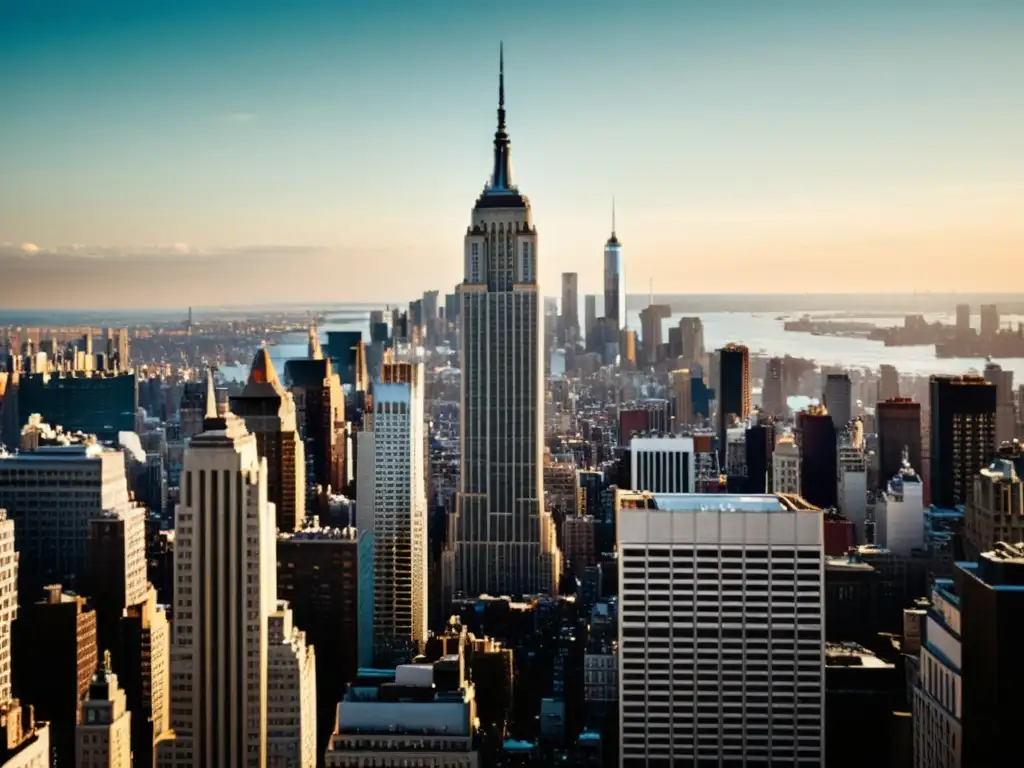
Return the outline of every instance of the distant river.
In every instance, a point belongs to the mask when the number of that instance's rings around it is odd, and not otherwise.
[[[850,368],[877,368],[882,364],[892,364],[903,374],[959,373],[982,372],[986,361],[982,358],[961,358],[939,359],[934,356],[934,346],[886,347],[880,342],[857,338],[815,336],[805,333],[785,332],[778,313],[717,312],[699,314],[704,326],[706,348],[711,350],[731,342],[746,344],[753,353],[775,356],[791,355],[815,360],[820,365],[840,365]],[[279,372],[283,372],[285,360],[304,357],[307,351],[305,334],[283,337],[281,342],[271,347],[271,357]],[[364,316],[348,315],[330,318],[320,327],[322,343],[326,346],[326,332],[333,330],[362,330],[365,339],[368,334],[369,312]],[[1013,370],[1017,383],[1024,383],[1024,358],[995,359],[1006,370]],[[221,371],[226,377],[242,380],[247,376],[247,366],[222,366]],[[888,319],[847,318],[843,320],[871,322],[881,325],[903,325],[901,316]],[[677,314],[664,321],[663,339],[667,340],[669,327],[676,326],[683,314]],[[933,314],[924,316],[930,322],[940,321],[953,323],[953,315]],[[640,329],[639,312],[629,312],[630,328]],[[1003,316],[1003,322],[1015,325],[1024,320],[1024,316]]]

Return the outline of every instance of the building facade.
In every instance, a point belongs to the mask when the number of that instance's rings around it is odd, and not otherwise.
[[[76,730],[75,768],[132,768],[131,731],[131,713],[127,710],[125,693],[118,685],[117,675],[111,669],[108,651],[101,666],[93,677],[83,707],[82,718]]]
[[[204,431],[192,440],[185,455],[181,500],[176,511],[174,566],[176,578],[174,594],[174,629],[171,656],[171,726],[176,736],[160,745],[158,764],[172,768],[216,766],[226,768],[264,768],[267,757],[268,618],[276,605],[275,518],[267,490],[267,461],[258,454],[256,436],[249,432],[241,418],[231,413],[220,419],[211,409],[204,423]]]
[[[952,508],[967,502],[974,476],[987,466],[996,453],[996,387],[977,376],[936,376],[930,379],[931,408],[930,461],[931,503],[941,508]]]
[[[491,179],[475,204],[465,239],[460,341],[462,368],[460,413],[461,455],[460,483],[453,533],[456,589],[467,595],[555,592],[561,566],[553,524],[543,501],[543,391],[542,296],[538,280],[538,240],[529,201],[512,182],[509,138],[505,118],[503,62],[499,78],[498,126],[494,141],[494,161]]]
[[[278,601],[277,610],[268,617],[268,678],[267,731],[268,735],[267,768],[317,768],[317,732],[316,660],[313,646],[306,644],[306,634],[293,625],[292,610],[285,601]]]
[[[360,531],[372,531],[376,549],[374,557],[374,635],[375,655],[384,661],[394,654],[408,659],[417,654],[427,635],[427,514],[424,418],[424,374],[422,364],[385,362],[382,371],[384,377],[373,385],[372,438],[372,455],[360,455],[360,474],[370,495],[361,497],[357,512]]]
[[[694,439],[689,437],[633,437],[630,442],[631,480],[630,489],[658,493],[689,493],[695,491]]]
[[[1005,459],[998,459],[974,477],[973,493],[965,508],[965,536],[968,555],[973,558],[1001,542],[1013,544],[1024,542],[1024,484],[1017,474],[1013,463]]]
[[[231,398],[230,411],[245,421],[246,429],[255,436],[259,455],[267,460],[269,499],[275,506],[277,527],[283,531],[291,531],[300,527],[305,520],[306,485],[305,476],[306,466],[304,444],[300,438],[294,400],[291,394],[285,391],[278,378],[266,347],[258,351],[251,366],[248,380],[240,395]]]
[[[822,512],[797,497],[777,495],[673,494],[618,494],[618,544],[621,587],[619,624],[620,764],[625,768],[658,764],[745,763],[822,765],[824,760],[824,570]]]

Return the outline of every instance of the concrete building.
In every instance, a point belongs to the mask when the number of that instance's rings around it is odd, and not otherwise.
[[[357,506],[358,529],[372,533],[375,542],[374,569],[374,639],[375,655],[383,665],[391,659],[410,659],[418,653],[427,633],[428,586],[427,581],[427,508],[425,466],[424,401],[424,376],[422,364],[385,362],[382,380],[374,383],[372,417],[365,426],[372,434],[372,440],[360,436],[360,496]]]
[[[1016,437],[1017,410],[1014,400],[1014,374],[1012,370],[1004,371],[1000,365],[991,362],[985,365],[984,376],[985,380],[996,387],[996,412],[995,421],[997,446],[1012,440]]]
[[[877,387],[877,400],[879,403],[899,398],[900,396],[900,388],[899,373],[897,369],[891,365],[884,364],[880,366],[879,377]]]
[[[148,590],[146,548],[146,509],[133,504],[121,511],[107,510],[100,516],[89,521],[87,548],[85,590],[97,615],[98,647],[108,650],[114,648],[117,642],[119,624],[125,610],[144,601]]]
[[[149,587],[143,600],[126,608],[120,622],[118,647],[114,655],[118,680],[124,691],[127,709],[132,713],[131,738],[134,765],[138,768],[154,768],[156,757],[155,742],[167,734],[170,715],[170,627],[164,607],[158,604],[156,590]]]
[[[268,618],[268,676],[267,731],[268,735],[267,768],[317,768],[317,745],[316,722],[317,717],[316,666],[314,647],[306,643],[306,634],[294,626],[292,612],[286,601],[278,601],[277,610]]]
[[[23,708],[19,701],[15,700],[0,705],[0,768],[51,768],[52,764],[49,723],[35,721],[32,707]]]
[[[670,387],[669,396],[672,413],[671,431],[676,434],[686,427],[694,423],[695,419],[692,386],[692,375],[690,370],[685,368],[669,372]]]
[[[280,383],[267,349],[263,347],[257,352],[250,369],[249,377],[240,395],[230,398],[230,411],[245,421],[246,429],[255,436],[259,456],[266,459],[269,473],[267,483],[269,499],[276,507],[276,523],[279,530],[290,531],[301,527],[306,515],[306,465],[304,444],[299,434],[294,398]]]
[[[564,344],[574,344],[580,337],[580,329],[578,299],[578,273],[562,272],[562,290],[560,324],[561,328],[561,338]]]
[[[505,119],[503,61],[500,67],[498,116],[492,177],[475,204],[465,239],[465,264],[460,342],[462,367],[460,416],[461,452],[460,484],[452,536],[456,589],[470,596],[487,593],[515,595],[557,591],[560,561],[553,522],[543,504],[543,391],[542,294],[538,281],[538,238],[529,201],[512,182],[509,139]]]
[[[961,638],[962,628],[960,602],[950,579],[937,579],[932,589],[930,606],[927,613],[925,636],[927,640],[919,654],[919,673],[913,690],[914,768],[958,768],[966,763],[962,763],[962,653]]]
[[[14,625],[12,649],[14,658],[13,681],[20,698],[34,707],[36,720],[49,722],[51,744],[59,766],[72,761],[75,747],[75,728],[81,717],[83,700],[97,666],[96,613],[88,608],[86,598],[65,593],[58,584],[47,588],[43,601],[23,606]]]
[[[279,533],[277,545],[278,573],[278,597],[288,602],[293,612],[295,624],[304,629],[309,643],[316,649],[319,662],[316,666],[318,756],[326,749],[336,718],[336,705],[344,693],[345,686],[355,678],[359,668],[372,666],[373,652],[374,541],[372,531],[309,526],[292,534]]]
[[[863,449],[847,444],[839,447],[838,458],[839,473],[838,508],[845,518],[853,524],[857,543],[866,543],[866,532],[868,497],[868,468],[867,457]]]
[[[901,470],[906,450],[912,467],[923,469],[922,456],[921,405],[908,398],[898,398],[879,402],[876,407],[876,419],[878,470],[878,490],[885,490],[889,480]]]
[[[788,416],[788,407],[784,383],[784,364],[782,358],[775,357],[768,359],[763,383],[761,408],[766,414],[785,420]]]
[[[822,513],[799,497],[780,495],[617,493],[620,584],[619,676],[620,696],[620,765],[627,767],[677,763],[696,764],[703,760],[821,765],[824,759],[824,570]]]
[[[663,321],[671,317],[672,311],[670,305],[658,304],[652,304],[640,311],[640,317],[642,337],[642,363],[648,366],[655,366],[659,361],[660,350],[664,342],[663,331]]]
[[[630,488],[634,490],[649,491],[655,493],[690,493],[696,489],[695,480],[694,441],[692,437],[634,437],[630,440],[631,480]]]
[[[288,360],[285,365],[285,373],[295,405],[296,419],[303,439],[305,456],[312,471],[306,482],[325,489],[330,488],[338,492],[347,482],[346,471],[344,394],[340,378],[329,358],[325,358],[317,340],[309,358],[304,360]]]
[[[209,409],[202,433],[192,440],[185,455],[181,498],[175,518],[175,552],[174,629],[171,656],[171,727],[176,735],[159,746],[158,764],[172,768],[216,766],[220,768],[263,768],[267,759],[268,617],[276,606],[275,511],[267,496],[268,464],[258,453],[256,436],[247,431],[244,420],[229,412],[223,419]]]
[[[15,544],[14,522],[7,517],[6,510],[0,508],[0,707],[12,701],[11,659],[12,625],[17,616],[18,604],[18,555]]]
[[[716,431],[719,441],[719,462],[724,465],[725,461],[726,432],[734,418],[743,422],[751,411],[751,398],[749,364],[749,349],[743,345],[729,344],[718,351],[718,381],[714,383],[717,400]]]
[[[212,372],[207,372],[208,381],[186,381],[183,386],[179,407],[180,438],[184,440],[190,439],[201,432],[206,409],[207,392],[213,391]]]
[[[792,433],[783,433],[778,437],[772,457],[772,470],[773,488],[776,493],[795,495],[801,495],[801,465],[800,450],[796,443]]]
[[[845,428],[852,417],[852,385],[848,373],[828,373],[826,379],[824,391],[823,403],[831,416],[837,432]]]
[[[807,409],[797,413],[795,436],[800,449],[801,469],[801,493],[808,501],[824,509],[836,506],[838,494],[838,448],[835,424],[825,407],[812,405]]]
[[[563,525],[563,536],[564,556],[566,568],[571,570],[574,575],[581,577],[586,569],[597,564],[597,520],[590,516],[574,516],[565,518]]]
[[[93,677],[83,707],[82,718],[76,729],[75,768],[132,768],[131,733],[131,713],[127,710],[125,693],[118,685],[117,675],[111,670],[110,653],[106,652],[101,666]]]
[[[880,546],[899,556],[909,557],[912,550],[922,548],[925,543],[925,512],[923,483],[907,459],[899,474],[891,478],[886,491],[878,496],[875,509],[875,543]]]
[[[339,704],[336,727],[325,755],[326,768],[397,768],[410,765],[441,766],[448,768],[479,768],[482,764],[474,742],[477,726],[475,687],[466,677],[464,655],[446,656],[431,664],[400,665],[394,670],[362,670]]]
[[[962,678],[962,766],[1011,766],[1020,762],[1019,711],[1018,700],[1024,681],[1024,663],[1020,651],[1020,639],[1024,621],[1024,544],[1001,544],[984,553],[973,563],[957,563],[953,570],[953,584],[960,599],[961,624],[959,628],[962,654],[959,658]],[[929,633],[928,644],[933,644]]]
[[[109,513],[123,515],[131,509],[123,453],[93,444],[73,444],[64,446],[41,446],[38,450],[0,457],[0,508],[6,508],[15,525],[19,554],[19,589],[23,600],[32,600],[41,595],[47,585],[55,583],[84,586],[90,521]]]
[[[679,322],[678,327],[680,328],[683,351],[682,355],[691,368],[696,364],[703,365],[705,354],[703,323],[699,317],[682,317]]]
[[[974,478],[972,495],[965,507],[965,535],[967,554],[972,558],[1002,542],[1013,544],[1024,542],[1024,485],[1015,470],[1013,463],[1005,459],[998,459]]]

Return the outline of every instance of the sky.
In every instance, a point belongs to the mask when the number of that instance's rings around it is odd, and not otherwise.
[[[335,0],[226,3],[207,0],[0,0],[0,303],[10,308],[182,306],[259,302],[407,300],[432,287],[450,292],[462,276],[462,236],[490,168],[496,106],[498,45],[504,40],[508,118],[515,180],[533,204],[544,292],[557,295],[560,272],[579,271],[581,291],[598,292],[614,195],[630,293],[671,292],[1024,291],[1024,130],[1024,4],[1018,0],[812,0],[520,1],[514,4]]]

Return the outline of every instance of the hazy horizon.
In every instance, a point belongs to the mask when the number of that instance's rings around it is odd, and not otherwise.
[[[108,0],[30,4],[0,1],[0,91],[4,92],[5,125],[0,154],[0,277],[4,309],[58,306],[68,309],[368,301],[387,295],[412,297],[429,288],[449,292],[462,275],[462,236],[489,169],[495,118],[498,41],[505,39],[508,117],[516,182],[533,203],[544,291],[556,296],[560,272],[579,272],[581,293],[600,292],[602,246],[609,233],[611,197],[615,195],[629,291],[686,294],[1023,292],[1023,273],[1010,267],[1024,254],[1024,105],[1013,95],[1024,91],[1024,4],[996,0],[765,4],[756,2],[522,2],[517,13],[466,2],[351,4],[306,0],[285,4],[256,0],[234,10],[192,0],[171,4]]]

